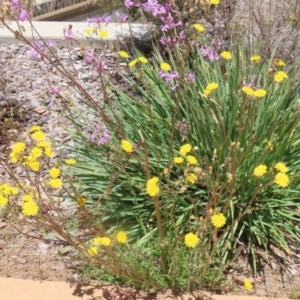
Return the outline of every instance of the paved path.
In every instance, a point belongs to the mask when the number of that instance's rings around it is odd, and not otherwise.
[[[33,21],[32,23],[38,33],[33,32],[31,28],[30,22],[26,21],[24,22],[19,22],[19,25],[22,25],[25,30],[24,35],[29,39],[38,38],[38,34],[45,40],[54,40],[58,45],[62,44],[66,45],[67,41],[63,39],[63,29],[68,28],[69,24],[72,24],[72,30],[78,41],[86,46],[89,45],[91,46],[93,42],[84,34],[84,30],[89,27],[87,22],[55,22],[37,21]],[[138,23],[130,24],[126,23],[122,24],[116,23],[110,23],[106,25],[101,25],[101,30],[106,30],[110,35],[106,38],[101,39],[109,44],[109,46],[113,45],[116,46],[122,38],[124,36],[129,38],[131,31],[133,35],[139,38],[143,38],[147,32],[147,26],[142,24],[136,24]],[[0,43],[8,44],[11,43],[20,43],[15,39],[15,35],[6,28],[2,26],[0,28]],[[10,24],[13,29],[20,31],[20,28],[16,22],[11,22]]]
[[[101,286],[96,286],[76,284],[60,282],[24,280],[22,279],[4,278],[0,278],[0,299],[3,300],[84,300],[107,299],[107,297],[103,297],[103,290]],[[215,300],[268,300],[266,299],[275,300],[289,300],[284,298],[268,298],[264,297],[262,298],[251,296],[232,296],[214,295],[210,297]],[[176,299],[166,293],[153,298],[143,295],[132,298],[138,300],[169,300]],[[190,299],[191,300],[196,298],[186,295],[177,299],[184,300]],[[111,288],[106,287],[108,291]]]

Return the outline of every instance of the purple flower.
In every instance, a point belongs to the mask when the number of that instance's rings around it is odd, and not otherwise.
[[[160,42],[164,45],[168,46],[172,48],[176,47],[178,44],[184,40],[186,36],[183,30],[181,30],[179,34],[171,37],[162,37],[160,40]]]
[[[99,145],[103,145],[108,142],[111,138],[111,136],[107,128],[104,124],[97,124],[94,129],[92,133],[89,137],[88,140],[91,142],[97,143]]]
[[[187,75],[187,79],[191,82],[194,82],[195,80],[195,74],[191,72],[190,71]]]
[[[117,18],[119,22],[123,23],[124,22],[128,19],[128,15],[122,14],[118,12],[115,13]]]
[[[160,78],[161,78],[167,82],[172,81],[170,80],[174,80],[178,78],[179,78],[179,73],[175,71],[171,71],[170,73],[166,73],[162,71],[160,71],[159,74]]]
[[[55,47],[56,45],[54,41],[50,40],[47,42],[47,46],[50,48],[51,47]]]
[[[125,1],[124,5],[128,8],[130,8],[136,5],[135,4],[133,1],[129,0],[125,0]]]
[[[165,24],[161,26],[162,31],[167,31],[171,29],[175,28],[179,26],[182,26],[182,22],[180,21],[177,23],[174,22],[174,18],[172,17],[170,13],[169,13],[167,17],[161,17],[161,21]]]
[[[23,9],[22,10],[19,15],[18,18],[19,21],[24,21],[28,19],[30,15],[29,14],[27,10]]]
[[[94,63],[96,59],[93,53],[94,52],[92,52],[89,50],[85,50],[84,55],[84,61],[86,64],[90,64]]]
[[[67,39],[67,40],[71,39],[75,39],[75,36],[72,31],[72,25],[69,25],[67,29],[65,27],[63,30],[64,36],[63,40]]]
[[[200,51],[203,56],[207,58],[211,61],[214,61],[220,59],[220,57],[216,51],[211,47],[201,47]]]
[[[49,90],[50,94],[57,96],[61,95],[60,94],[60,88],[52,86],[50,86]]]
[[[19,9],[23,7],[23,5],[18,1],[20,0],[11,0],[10,4],[11,8],[15,9]]]
[[[97,23],[98,25],[102,23],[105,23],[107,25],[111,20],[111,16],[107,15],[105,16],[97,17],[87,18],[87,22],[90,23]]]

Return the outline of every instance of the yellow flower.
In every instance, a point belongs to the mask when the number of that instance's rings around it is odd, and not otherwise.
[[[77,161],[75,159],[71,158],[67,159],[66,158],[65,163],[68,165],[74,165]]]
[[[51,158],[52,157],[56,154],[55,153],[51,147],[46,147],[44,150],[45,155]]]
[[[255,89],[253,96],[258,98],[262,98],[266,96],[267,92],[263,89],[257,89],[256,91]]]
[[[202,33],[202,32],[206,32],[205,31],[204,25],[203,27],[201,24],[194,24],[193,27],[198,31]]]
[[[215,226],[217,228],[221,228],[225,225],[226,221],[226,217],[221,213],[216,213],[218,214],[214,214],[211,218],[211,221],[214,227]]]
[[[186,158],[187,162],[192,165],[194,165],[198,163],[196,157],[192,156],[193,155],[188,155]]]
[[[179,153],[184,156],[190,152],[192,148],[193,147],[189,144],[183,144],[185,145],[181,146]]]
[[[184,240],[186,241],[184,241],[186,246],[190,248],[195,248],[199,243],[199,239],[196,235],[192,233],[188,233],[187,235],[186,233]]]
[[[22,213],[27,216],[33,216],[37,215],[37,214],[39,210],[39,208],[36,202],[34,201],[29,201],[25,202],[22,206]]]
[[[164,71],[170,71],[172,69],[170,65],[167,63],[164,62],[160,64],[160,69]]]
[[[242,86],[242,90],[246,95],[250,96],[253,96],[254,95],[254,91],[251,87],[245,86],[243,88]]]
[[[270,151],[273,151],[273,147],[274,149],[273,145],[269,140],[265,139],[264,142],[267,144]]]
[[[41,126],[35,125],[33,125],[29,130],[29,132],[41,131],[42,130]]]
[[[38,147],[33,147],[30,151],[30,155],[35,158],[39,158],[41,155],[42,157],[43,151]]]
[[[86,30],[85,28],[84,33],[88,35],[92,35],[95,31],[95,29],[90,27],[86,28]]]
[[[26,144],[22,142],[18,142],[14,144],[12,148],[12,152],[13,152],[17,154],[19,154],[25,150],[26,146]]]
[[[116,237],[118,242],[122,244],[125,244],[126,243],[128,238],[126,233],[123,231],[119,231],[118,230],[117,235]]]
[[[131,67],[133,67],[137,64],[138,60],[139,59],[135,59],[133,60],[130,62],[129,62],[128,66]]]
[[[19,153],[13,152],[12,151],[9,155],[10,159],[12,163],[17,163],[19,159],[19,155],[20,157]]]
[[[231,60],[232,58],[232,54],[231,53],[227,51],[223,51],[220,55],[221,57],[227,60]]]
[[[275,165],[275,169],[280,172],[283,173],[289,172],[287,171],[289,170],[288,167],[284,164],[286,163],[280,162],[279,162]]]
[[[22,200],[25,202],[29,201],[33,201],[33,194],[31,193],[29,194],[27,194],[22,197]]]
[[[138,61],[140,61],[142,63],[148,63],[148,59],[142,56],[143,57],[138,57]]]
[[[78,198],[77,200],[77,204],[82,207],[83,206],[84,206],[87,200],[84,198]]]
[[[112,243],[111,242],[110,238],[106,237],[97,237],[93,239],[92,244],[95,245],[101,245],[108,246]]]
[[[197,178],[197,176],[196,175],[192,173],[192,174],[187,175],[187,177],[186,177],[188,182],[192,184],[194,184],[196,182]]]
[[[42,141],[46,139],[46,134],[42,131],[40,130],[35,132],[31,135],[32,137],[35,141]]]
[[[48,183],[52,188],[57,189],[61,187],[62,187],[63,183],[60,179],[56,178],[57,179],[54,179],[53,178],[49,180]]]
[[[182,164],[184,160],[182,157],[174,157],[173,160],[174,163],[177,164]]]
[[[8,198],[3,195],[0,193],[0,207],[3,206],[7,205],[8,201]]]
[[[210,0],[210,3],[214,5],[219,5],[220,1],[221,0]]]
[[[60,169],[56,167],[52,167],[49,171],[50,176],[55,179],[56,178],[60,176],[61,171]]]
[[[251,56],[250,60],[257,64],[261,61],[261,57],[258,55],[254,55],[252,56]]]
[[[287,73],[286,73],[282,71],[279,71],[274,74],[274,78],[275,82],[279,82],[278,83],[283,81],[283,80],[288,78],[288,77]]]
[[[18,189],[14,187],[7,185],[9,184],[4,183],[0,185],[0,191],[4,196],[17,195],[18,193]]]
[[[290,180],[289,179],[288,175],[287,175],[284,173],[278,173],[275,177],[275,183],[281,187],[283,187],[284,188],[288,186]]]
[[[213,91],[211,90],[216,90],[218,88],[218,84],[214,82],[211,83],[206,86],[206,89],[210,90]]]
[[[152,197],[156,196],[160,193],[160,189],[158,185],[159,178],[158,177],[155,177],[151,178],[151,179],[147,181],[146,190],[148,195]]]
[[[97,247],[93,247],[95,246],[91,247],[88,249],[88,253],[90,256],[94,256],[97,255],[98,251]]]
[[[125,59],[129,58],[129,54],[125,51],[119,51],[118,53],[120,57],[125,58]]]
[[[42,141],[37,143],[36,142],[36,147],[43,148],[51,148],[51,143],[48,141]]]
[[[29,168],[33,171],[35,172],[39,171],[40,167],[40,162],[39,162],[35,160],[30,160],[28,163]]]
[[[277,67],[282,67],[280,66],[284,67],[286,65],[283,61],[279,59],[275,59],[274,61],[274,65]]]
[[[252,282],[248,279],[244,279],[244,285],[247,291],[251,291],[253,289]]]
[[[133,152],[133,148],[132,144],[128,141],[123,139],[121,142],[121,146],[124,151],[128,153],[129,153]]]
[[[109,32],[105,30],[100,30],[98,33],[98,35],[102,38],[107,38],[109,36]]]
[[[267,168],[266,166],[261,164],[262,165],[257,166],[254,170],[253,175],[257,177],[261,177],[267,172]]]

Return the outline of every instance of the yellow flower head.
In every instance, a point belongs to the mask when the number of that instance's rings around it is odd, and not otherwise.
[[[43,151],[38,147],[33,147],[30,151],[30,155],[35,158],[39,158],[41,155],[42,157]]]
[[[275,169],[280,172],[283,173],[289,172],[287,171],[289,170],[288,167],[284,164],[286,163],[280,162],[279,162],[275,165]]]
[[[254,169],[253,175],[257,177],[262,177],[267,171],[267,167],[264,165],[262,164],[258,166]]]
[[[253,96],[258,98],[262,98],[266,96],[267,92],[263,89],[258,89],[254,91]]]
[[[219,5],[220,1],[221,0],[210,0],[210,3],[214,5]]]
[[[130,61],[128,65],[129,67],[133,67],[137,64],[138,60],[139,59],[135,59],[131,61]]]
[[[61,172],[60,168],[54,167],[52,167],[49,171],[49,173],[52,179],[53,177],[54,179],[59,177]]]
[[[188,174],[187,177],[186,176],[188,182],[192,184],[194,184],[197,180],[197,175],[192,173],[193,174]]]
[[[5,196],[17,195],[19,191],[18,190],[17,188],[7,185],[9,184],[4,183],[0,185],[0,194],[3,194]]]
[[[84,206],[87,200],[84,198],[78,198],[77,200],[77,204],[82,207],[83,206]]]
[[[88,250],[88,254],[91,256],[96,256],[98,252],[98,248],[94,246],[92,248],[91,246]]]
[[[20,154],[15,152],[11,152],[9,155],[10,159],[12,163],[17,163],[19,159],[20,155]]]
[[[37,131],[41,131],[42,130],[41,126],[35,125],[33,125],[29,130],[29,132],[33,133],[33,132]]]
[[[202,32],[206,32],[205,31],[204,25],[203,27],[201,24],[194,24],[193,27],[198,31],[202,33]]]
[[[36,142],[36,147],[43,148],[51,148],[51,143],[48,141],[42,141],[37,143]]]
[[[142,63],[148,63],[148,59],[142,56],[143,57],[138,57],[138,61]]]
[[[244,279],[244,285],[247,291],[251,291],[253,289],[252,282],[248,279]]]
[[[33,194],[31,193],[29,194],[27,194],[22,197],[22,200],[25,202],[29,201],[33,201]]]
[[[87,28],[83,31],[86,35],[91,35],[95,32],[95,28],[89,27]]]
[[[267,144],[270,151],[273,151],[274,148],[273,145],[269,140],[265,139],[264,142],[265,143]]]
[[[185,160],[181,157],[174,157],[173,160],[174,163],[177,164],[182,164],[184,161]]]
[[[3,195],[0,193],[0,208],[2,206],[6,206],[8,202],[8,198]]]
[[[76,160],[72,158],[69,158],[65,160],[65,163],[68,165],[74,165],[77,161]]]
[[[55,153],[51,147],[46,147],[44,150],[45,155],[51,158],[52,157],[56,154]]]
[[[44,141],[46,139],[46,135],[43,131],[39,130],[40,131],[36,131],[31,135],[34,140],[38,142],[40,141]]]
[[[98,33],[98,35],[102,38],[107,38],[109,36],[109,32],[105,30],[100,30]]]
[[[118,243],[124,244],[126,243],[128,238],[126,233],[123,231],[118,231],[117,234],[116,238],[117,238]]]
[[[275,59],[274,61],[274,65],[277,67],[282,67],[280,66],[284,67],[286,65],[283,61],[279,59]]]
[[[167,63],[164,62],[160,64],[160,69],[164,71],[170,71],[172,69],[170,65]]]
[[[285,188],[286,187],[288,186],[290,181],[288,175],[284,173],[278,173],[275,177],[275,183],[281,187]]]
[[[261,61],[261,57],[258,55],[254,55],[252,56],[251,56],[250,60],[257,64]]]
[[[111,242],[111,239],[107,237],[102,237],[104,238],[100,238],[99,241],[99,245],[108,246],[110,246]]]
[[[121,146],[124,151],[128,153],[129,153],[133,152],[133,148],[132,144],[128,141],[123,139],[122,141],[121,139]]]
[[[49,180],[48,183],[52,188],[57,189],[63,186],[63,182],[58,178],[53,178]]]
[[[221,52],[220,56],[225,59],[227,60],[231,60],[232,58],[232,54],[231,53],[227,51],[222,51],[224,52]]]
[[[38,172],[40,168],[40,162],[35,160],[30,160],[28,163],[29,168],[33,171],[36,172]]]
[[[191,155],[187,155],[186,158],[187,162],[191,165],[194,165],[198,163],[197,159],[195,159],[197,158]]]
[[[211,221],[214,227],[218,228],[222,228],[225,225],[226,221],[226,217],[221,213],[216,213],[218,214],[214,214],[211,218]]]
[[[245,86],[243,88],[242,86],[242,90],[246,95],[250,96],[253,96],[254,95],[254,91],[251,87]]]
[[[206,87],[206,89],[211,90],[209,91],[216,90],[218,88],[218,84],[215,82],[211,82],[213,83],[209,83]]]
[[[25,202],[22,206],[22,213],[27,216],[34,216],[38,214],[39,208],[36,202],[34,201],[29,201]]]
[[[119,51],[118,53],[120,57],[127,59],[129,58],[129,54],[125,51]]]
[[[199,239],[196,234],[191,233],[189,233],[185,235],[184,240],[185,245],[190,248],[195,248],[199,243]]]
[[[152,197],[156,196],[160,193],[160,189],[158,185],[159,179],[158,177],[154,177],[152,178],[147,181],[146,188],[147,194]]]
[[[183,144],[185,145],[181,146],[179,153],[184,156],[190,152],[192,148],[193,147],[189,144]]]
[[[12,152],[13,152],[17,154],[19,154],[25,150],[26,146],[26,144],[22,142],[18,142],[14,144],[12,148]]]
[[[288,77],[287,73],[286,73],[282,71],[279,71],[275,73],[274,76],[274,81],[279,83],[288,78]]]

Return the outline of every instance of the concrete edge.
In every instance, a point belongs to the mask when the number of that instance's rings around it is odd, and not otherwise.
[[[55,300],[53,299],[62,300],[85,300],[106,299],[112,299],[112,297],[119,299],[120,294],[117,292],[125,289],[104,285],[92,285],[72,283],[49,281],[39,281],[19,279],[9,278],[0,278],[0,282],[1,300]],[[187,300],[198,299],[196,293],[192,295],[187,294],[176,298],[166,291],[159,294],[157,296],[144,293],[134,294],[131,299],[142,300],[168,300],[176,299]],[[208,299],[217,300],[278,300],[289,300],[286,298],[277,298],[259,297],[247,295],[242,296],[212,295],[208,293],[204,293],[204,294]],[[127,294],[132,290],[126,288]],[[197,295],[203,295],[203,291]]]
[[[130,24],[126,23],[122,24],[118,23],[101,24],[101,30],[106,30],[109,34],[108,38],[90,37],[84,33],[84,30],[90,26],[85,22],[58,22],[36,21],[29,22],[28,20],[24,22],[10,22],[9,25],[14,31],[22,32],[25,37],[30,40],[35,40],[41,37],[46,41],[51,40],[55,41],[58,46],[65,45],[69,45],[70,43],[77,44],[73,41],[64,39],[63,33],[64,27],[66,30],[71,23],[72,27],[72,31],[75,36],[78,43],[87,46],[106,45],[108,48],[113,46],[118,49],[122,44],[125,38],[129,39],[131,35],[136,38],[140,39],[144,39],[149,30],[149,26],[144,24],[136,24],[138,23]],[[4,44],[18,43],[22,43],[20,40],[16,39],[16,35],[4,27],[0,27],[0,42]],[[32,30],[32,25],[36,30],[37,31]]]

